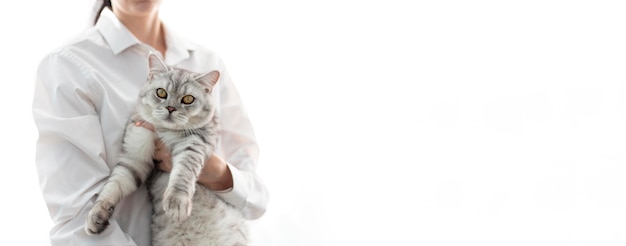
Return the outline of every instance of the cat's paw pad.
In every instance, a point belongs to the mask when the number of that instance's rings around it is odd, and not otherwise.
[[[179,222],[184,220],[191,214],[192,204],[192,197],[183,192],[169,192],[166,190],[163,201],[163,208],[168,216],[174,221]]]
[[[85,230],[87,234],[91,235],[95,235],[100,233],[106,229],[109,224],[109,220],[114,210],[114,207],[104,203],[104,202],[99,201],[94,204],[94,207],[90,211],[88,215],[87,220],[85,224]]]

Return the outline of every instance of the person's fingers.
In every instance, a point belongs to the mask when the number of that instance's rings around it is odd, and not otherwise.
[[[169,150],[165,145],[163,142],[158,139],[155,142],[155,150],[153,158],[153,161],[157,169],[162,170],[160,171],[170,172],[172,168],[171,159],[171,154]]]
[[[154,159],[154,165],[155,163],[157,169],[166,172],[170,172],[172,168],[171,161],[171,159]]]
[[[164,160],[155,160],[157,159],[153,160],[156,168],[159,170],[163,171],[168,172],[170,171],[168,167],[164,162]]]
[[[136,123],[135,121],[135,126],[143,127],[152,131],[156,130],[155,129],[153,125],[147,122],[143,121],[137,121]]]

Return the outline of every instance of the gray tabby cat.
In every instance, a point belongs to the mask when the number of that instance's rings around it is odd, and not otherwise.
[[[199,74],[175,67],[167,66],[154,52],[148,55],[149,72],[148,81],[141,90],[137,109],[126,128],[123,141],[122,153],[88,215],[85,227],[87,233],[93,235],[98,234],[105,230],[114,210],[114,206],[123,198],[134,191],[145,182],[148,186],[153,201],[152,230],[152,244],[156,246],[185,245],[207,245],[226,246],[247,244],[247,227],[241,213],[220,199],[211,191],[196,182],[205,160],[213,154],[218,141],[218,122],[215,113],[215,103],[211,93],[221,75],[217,70],[206,74]],[[171,151],[173,166],[170,174],[154,169],[152,157],[155,149],[154,142],[158,136]],[[155,132],[133,125],[138,121],[145,121],[154,125]]]

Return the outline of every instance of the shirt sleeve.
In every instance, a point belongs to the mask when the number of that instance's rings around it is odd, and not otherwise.
[[[242,102],[238,91],[231,79],[228,73],[224,69],[221,73],[221,77],[219,82],[220,88],[220,116],[222,133],[221,138],[221,146],[224,154],[224,158],[228,163],[233,179],[233,185],[232,189],[216,193],[225,201],[242,211],[246,219],[256,219],[262,216],[266,211],[269,195],[267,188],[262,180],[256,173],[259,155],[259,149],[253,129]]]
[[[98,113],[92,99],[94,95],[89,85],[91,71],[80,60],[62,51],[48,55],[38,66],[32,110],[34,119],[39,135],[36,145],[36,165],[41,191],[54,225],[50,232],[51,245],[136,245],[132,239],[121,230],[116,220],[111,218],[109,227],[99,236],[88,236],[84,230],[85,220],[96,194],[100,191],[104,181],[110,173],[110,169],[105,160],[105,147]]]

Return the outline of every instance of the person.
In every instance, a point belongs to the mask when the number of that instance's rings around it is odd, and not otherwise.
[[[86,216],[110,172],[116,163],[116,157],[120,154],[123,129],[136,104],[140,87],[147,80],[148,66],[147,58],[150,51],[160,54],[166,63],[200,73],[218,70],[222,74],[217,89],[212,92],[218,103],[217,113],[221,121],[221,142],[214,156],[206,161],[198,182],[216,192],[219,197],[242,212],[247,220],[259,219],[265,213],[269,197],[267,187],[255,171],[258,163],[259,149],[251,123],[238,92],[220,57],[210,50],[178,35],[159,18],[160,0],[96,0],[95,24],[79,34],[76,38],[45,55],[38,65],[32,109],[34,119],[39,135],[36,145],[36,167],[43,196],[53,223],[50,233],[51,245],[150,245],[150,222],[152,209],[147,190],[144,185],[117,204],[109,226],[104,232],[96,236],[86,235],[84,228]],[[157,147],[154,164],[160,169],[166,171],[170,170],[169,150]],[[149,125],[139,125],[135,127],[149,127]]]

